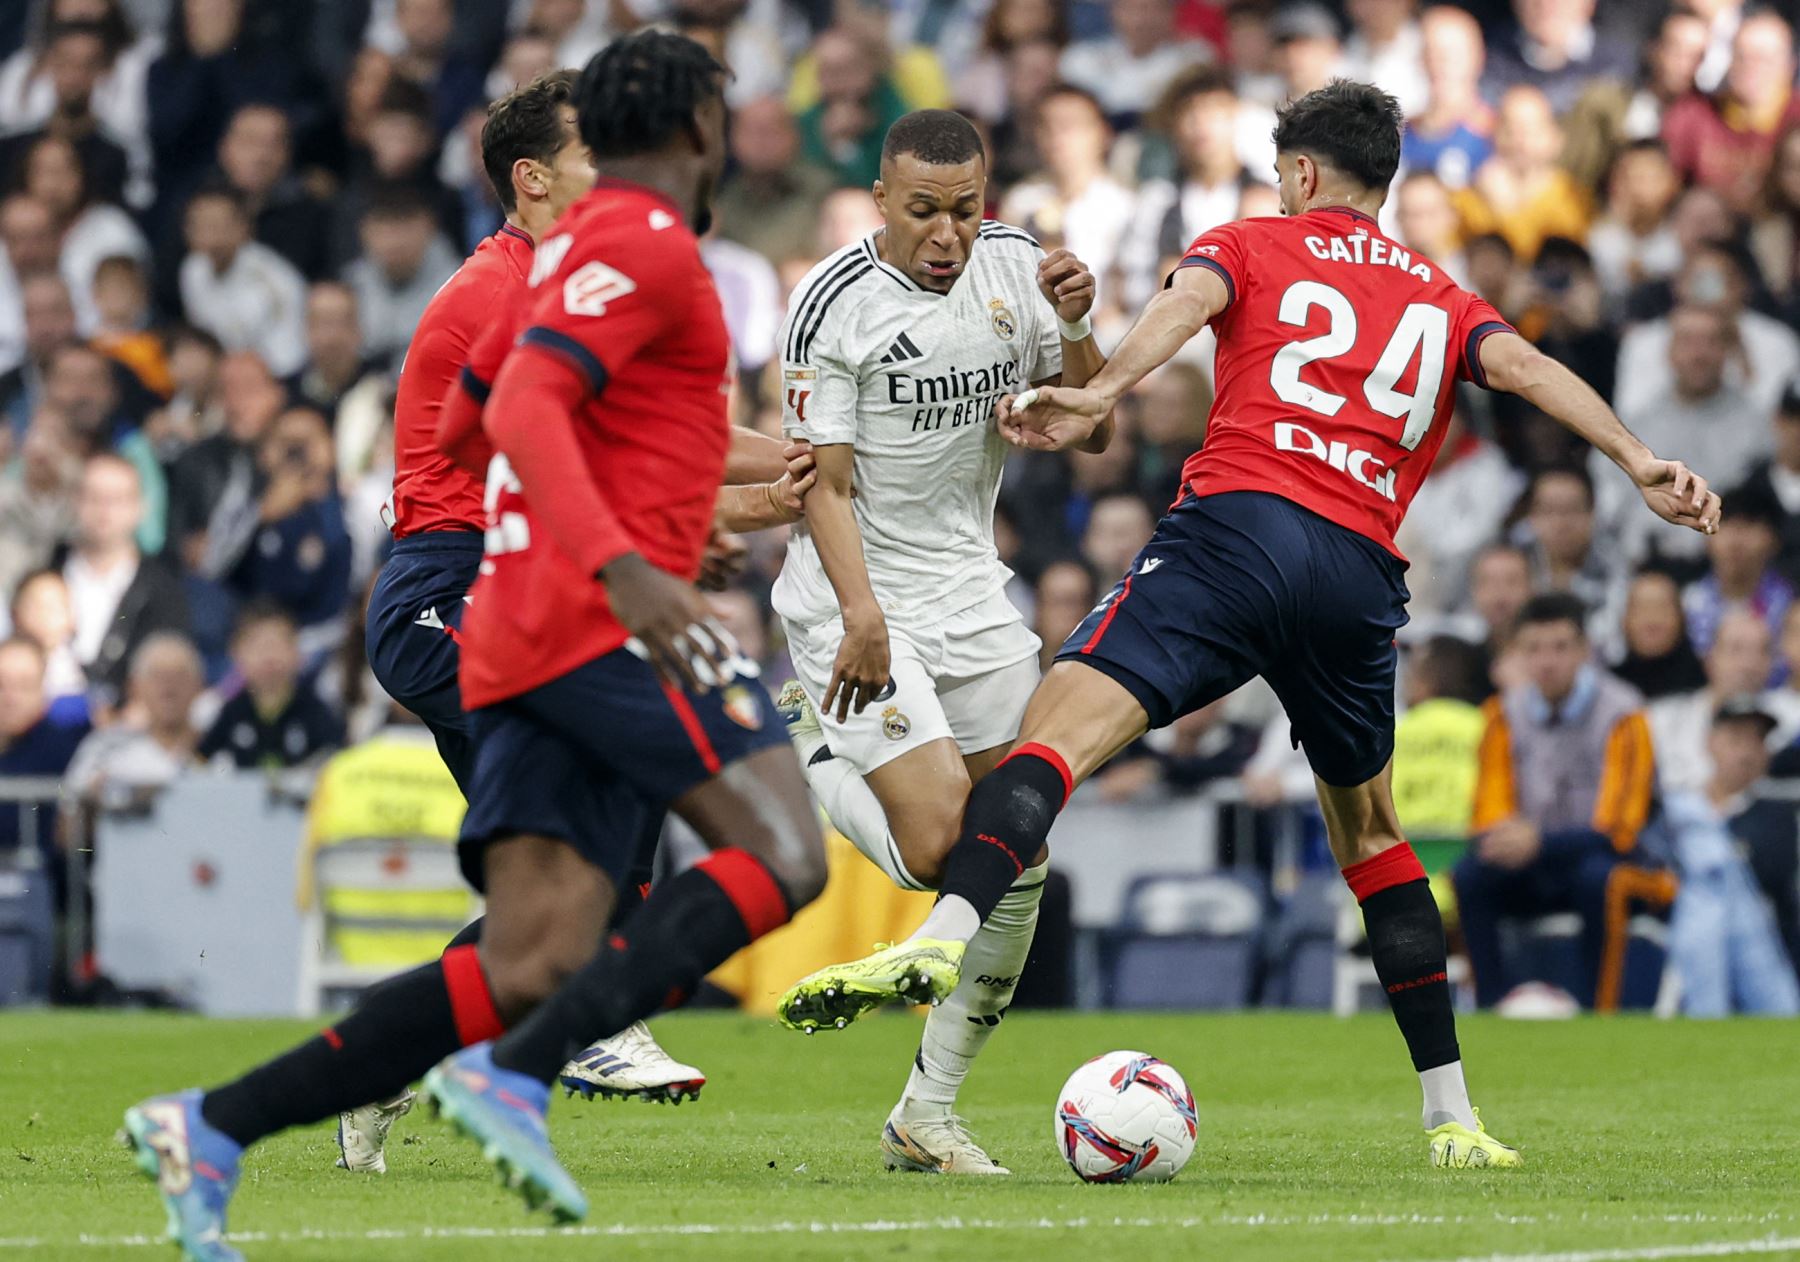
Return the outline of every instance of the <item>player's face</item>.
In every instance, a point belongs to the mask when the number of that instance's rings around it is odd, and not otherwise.
[[[559,217],[576,201],[592,189],[596,175],[589,147],[579,138],[576,126],[576,114],[573,106],[563,106],[562,110],[566,134],[565,141],[545,170],[548,208],[553,217]]]
[[[923,289],[948,293],[966,266],[981,222],[985,198],[986,165],[981,157],[955,166],[923,163],[916,155],[904,154],[884,166],[883,178],[874,185],[874,197],[886,223],[883,250],[887,263],[902,270]]]

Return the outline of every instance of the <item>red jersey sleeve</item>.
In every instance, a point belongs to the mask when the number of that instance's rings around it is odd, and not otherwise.
[[[535,294],[525,328],[499,370],[484,415],[484,425],[495,446],[507,458],[525,496],[564,553],[590,575],[636,547],[598,488],[575,435],[585,403],[605,390],[609,378],[655,337],[683,322],[694,291],[694,270],[699,267],[693,237],[681,232],[652,232],[629,249],[630,258],[601,259],[566,232],[540,244],[531,280]]]
[[[1177,269],[1195,266],[1204,267],[1216,273],[1225,284],[1229,303],[1235,303],[1242,289],[1247,272],[1248,252],[1243,223],[1233,222],[1215,227],[1202,234],[1190,245],[1177,265]]]
[[[1482,341],[1489,335],[1496,332],[1515,332],[1512,327],[1491,304],[1477,295],[1468,294],[1451,340],[1452,345],[1459,357],[1458,374],[1461,379],[1468,380],[1485,389],[1489,386],[1480,363],[1479,350]]]
[[[482,413],[491,392],[494,380],[516,333],[511,321],[501,319],[489,323],[477,337],[460,368],[457,380],[449,386],[438,420],[435,441],[439,450],[462,469],[478,477],[484,477],[494,453],[493,445],[482,428]]]

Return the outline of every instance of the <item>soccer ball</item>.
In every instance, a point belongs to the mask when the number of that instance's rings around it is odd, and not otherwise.
[[[1122,1050],[1106,1053],[1083,1064],[1070,1076],[1059,1094],[1055,1117],[1055,1141],[1071,1169],[1085,1182],[1162,1182],[1174,1178],[1191,1156],[1196,1143],[1197,1117],[1193,1095],[1180,1075],[1167,1063],[1138,1051]]]

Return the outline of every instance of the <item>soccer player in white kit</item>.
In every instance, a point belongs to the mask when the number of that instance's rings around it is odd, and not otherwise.
[[[780,697],[810,783],[834,824],[900,887],[934,888],[972,784],[1006,757],[1038,679],[1038,640],[1003,593],[1010,574],[995,552],[992,519],[1007,447],[994,426],[997,400],[1040,383],[1086,383],[1105,363],[1088,330],[1095,280],[1069,251],[1046,253],[1028,233],[983,218],[987,169],[981,139],[967,119],[951,111],[924,110],[902,117],[887,134],[874,195],[886,226],[819,263],[794,291],[783,332],[783,403],[786,434],[812,444],[818,478],[772,594],[798,678]],[[1025,870],[970,947],[959,987],[929,1015],[911,1076],[883,1131],[881,1146],[889,1168],[947,1173],[1004,1174],[952,1115],[956,1094],[974,1056],[1000,1022],[1026,962],[1047,872],[1042,865]],[[833,1027],[830,1020],[784,1005],[782,1019],[798,1028]],[[1101,452],[1112,438],[1110,419],[1084,449]]]

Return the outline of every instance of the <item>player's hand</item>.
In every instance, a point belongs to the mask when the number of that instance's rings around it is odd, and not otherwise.
[[[781,520],[791,522],[799,520],[804,514],[804,498],[816,481],[816,465],[811,445],[803,440],[794,442],[784,449],[783,456],[787,463],[787,471],[782,478],[768,486],[768,492],[772,503]]]
[[[1651,458],[1632,472],[1647,506],[1664,520],[1710,535],[1716,531],[1722,512],[1721,498],[1710,490],[1705,479],[1692,471],[1682,462]]]
[[[835,713],[836,721],[843,724],[852,712],[859,714],[890,685],[890,658],[888,632],[884,618],[877,609],[871,617],[845,618],[845,632],[824,697],[823,708],[827,714]]]
[[[723,590],[731,580],[744,569],[748,559],[749,548],[738,535],[715,529],[710,537],[703,553],[698,585],[702,590],[711,591]]]
[[[731,682],[736,676],[740,653],[734,638],[720,623],[697,588],[657,568],[634,552],[615,560],[601,571],[613,613],[634,636],[625,647],[652,665],[664,682],[699,694]]]
[[[1002,437],[1013,445],[1033,450],[1056,451],[1079,445],[1087,440],[1112,410],[1112,403],[1104,395],[1087,388],[1045,386],[1031,388],[1016,396],[1004,395],[996,406],[996,423]]]
[[[1097,291],[1095,278],[1085,265],[1067,248],[1059,248],[1050,252],[1039,262],[1037,280],[1040,291],[1055,310],[1058,318],[1069,323],[1077,322],[1091,312]]]

